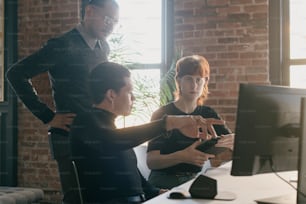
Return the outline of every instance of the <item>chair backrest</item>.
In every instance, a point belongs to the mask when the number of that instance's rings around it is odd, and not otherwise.
[[[137,158],[137,164],[138,168],[146,180],[148,180],[149,175],[151,170],[148,167],[146,162],[147,152],[147,145],[143,144],[134,148],[135,153]]]
[[[77,167],[74,161],[72,159],[72,164],[75,177],[77,185],[77,189],[80,203],[79,201],[79,203],[81,204],[85,203],[83,201],[82,191],[79,179],[79,176],[78,172]]]

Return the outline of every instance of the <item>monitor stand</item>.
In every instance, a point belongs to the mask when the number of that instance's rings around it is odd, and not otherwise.
[[[306,202],[306,98],[302,98],[301,101],[301,117],[300,121],[301,125],[300,124],[301,129],[300,140],[299,152],[298,173],[298,181],[297,190],[296,194],[292,194],[281,196],[267,198],[255,200],[258,204],[305,204]]]

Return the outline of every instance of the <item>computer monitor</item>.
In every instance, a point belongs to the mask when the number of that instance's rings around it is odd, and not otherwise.
[[[301,203],[306,203],[306,196],[305,198],[306,192],[306,145],[306,98],[302,98],[301,103],[301,133],[299,149],[299,153],[298,172],[298,183],[297,202],[298,204]]]
[[[245,176],[276,171],[298,170],[298,157],[300,130],[301,97],[306,97],[306,90],[280,86],[245,84],[240,84],[238,104],[237,116],[231,175],[236,176]]]

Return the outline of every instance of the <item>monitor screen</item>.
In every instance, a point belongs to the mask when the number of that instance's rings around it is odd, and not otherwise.
[[[240,84],[238,104],[234,146],[232,167],[231,171],[231,175],[238,176],[244,176],[275,171],[282,171],[297,170],[298,164],[298,156],[300,129],[300,120],[301,98],[306,96],[306,90],[280,86],[245,84]]]

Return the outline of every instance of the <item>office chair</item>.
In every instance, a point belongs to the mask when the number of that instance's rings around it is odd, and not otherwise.
[[[83,199],[81,186],[80,185],[79,176],[78,172],[77,167],[74,161],[72,159],[72,165],[74,173],[75,179],[76,179],[77,189],[79,200],[79,202],[77,203],[84,204]]]
[[[147,150],[147,145],[142,144],[134,148],[135,153],[137,158],[137,165],[139,170],[145,179],[148,180],[149,175],[151,170],[148,167],[146,162]]]

